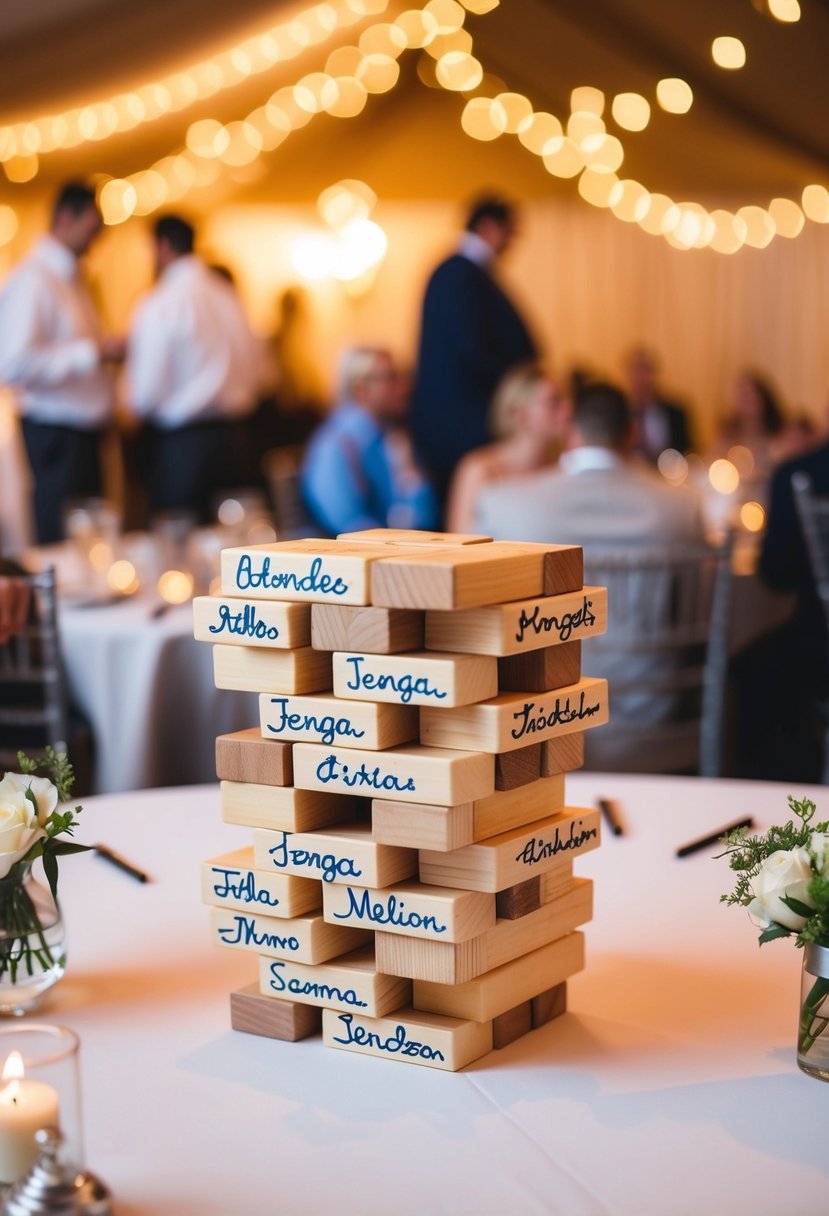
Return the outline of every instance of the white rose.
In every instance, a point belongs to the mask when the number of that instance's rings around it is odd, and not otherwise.
[[[814,860],[814,866],[818,873],[826,875],[829,870],[829,835],[823,833],[813,832],[810,841],[809,850]]]
[[[0,879],[5,878],[12,866],[24,856],[35,842],[45,835],[45,824],[57,804],[57,789],[48,779],[7,772],[0,782]],[[37,805],[37,811],[27,795],[30,788]]]
[[[808,885],[814,875],[808,850],[802,846],[788,851],[778,850],[765,859],[758,874],[753,878],[751,885],[754,898],[748,907],[748,912],[753,924],[762,929],[767,929],[772,922],[798,932],[805,924],[805,918],[796,914],[783,901],[784,896],[792,897],[810,907],[814,905],[808,894]]]

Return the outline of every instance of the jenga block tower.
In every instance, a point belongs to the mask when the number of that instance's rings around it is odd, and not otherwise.
[[[223,819],[251,830],[247,846],[204,863],[201,883],[215,944],[256,954],[259,980],[230,998],[234,1028],[289,1041],[321,1030],[327,1047],[449,1070],[457,1070],[565,1013],[567,980],[584,967],[584,926],[592,916],[593,883],[573,876],[573,862],[601,842],[598,811],[566,806],[565,774],[583,764],[583,732],[608,720],[606,681],[581,677],[581,645],[606,630],[606,591],[583,585],[582,553],[578,547],[494,542],[483,536],[373,529],[339,537],[230,549],[222,555],[222,593],[194,601],[195,637],[213,644],[217,686],[260,693],[260,725],[216,740]]]

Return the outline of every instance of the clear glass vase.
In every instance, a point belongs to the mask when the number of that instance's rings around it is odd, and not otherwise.
[[[20,1016],[34,1009],[45,993],[63,976],[65,969],[64,925],[60,909],[49,888],[35,879],[31,872],[31,863],[17,863],[0,882],[0,1015]]]
[[[799,1068],[811,1076],[829,1082],[829,944],[809,944],[804,947],[797,1054]]]

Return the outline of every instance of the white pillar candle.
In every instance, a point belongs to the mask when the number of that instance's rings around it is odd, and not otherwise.
[[[0,1181],[7,1184],[15,1182],[25,1174],[38,1158],[40,1150],[35,1140],[35,1133],[42,1128],[59,1126],[59,1104],[57,1091],[47,1083],[24,1078],[22,1060],[19,1053],[12,1052],[3,1070],[3,1081],[7,1082],[0,1092]]]

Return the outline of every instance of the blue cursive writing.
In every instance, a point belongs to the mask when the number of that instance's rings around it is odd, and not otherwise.
[[[280,719],[276,724],[268,723],[267,729],[276,735],[288,731],[310,731],[318,734],[322,743],[329,745],[334,743],[335,739],[344,737],[358,739],[363,738],[366,732],[354,727],[350,719],[346,717],[336,718],[332,715],[317,716],[313,714],[305,714],[297,712],[288,712],[289,697],[273,697],[271,703],[280,707]]]

